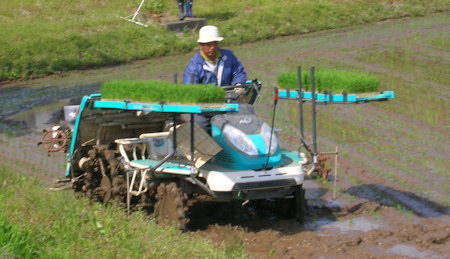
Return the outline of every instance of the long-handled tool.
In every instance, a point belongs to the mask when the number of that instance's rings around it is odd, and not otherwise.
[[[137,16],[139,15],[139,12],[145,2],[145,0],[142,0],[138,8],[134,14],[126,17],[119,17],[130,22],[146,27],[148,27],[148,25],[142,23],[137,20]],[[129,18],[132,17],[131,19]]]

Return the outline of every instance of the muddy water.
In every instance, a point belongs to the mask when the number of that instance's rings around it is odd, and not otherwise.
[[[409,173],[388,165],[390,157],[378,149],[371,158],[364,157],[353,145],[340,145],[339,169],[336,197],[331,176],[327,181],[316,178],[308,179],[305,184],[309,212],[303,225],[294,221],[279,218],[271,211],[265,208],[242,206],[235,210],[239,213],[230,214],[227,205],[214,203],[200,207],[190,213],[196,216],[188,234],[206,236],[219,244],[224,242],[230,245],[244,245],[251,254],[258,258],[449,258],[450,223],[449,210],[442,198],[449,196],[448,187],[435,188],[440,182],[449,182],[448,173],[435,174],[430,170],[420,170],[423,180],[418,180]],[[71,99],[98,92],[102,82],[118,79],[139,80],[155,79],[172,81],[174,72],[180,77],[185,65],[193,53],[184,55],[138,62],[123,66],[73,72],[60,76],[0,85],[0,164],[6,164],[18,171],[36,176],[49,183],[54,179],[64,177],[64,155],[60,153],[49,154],[35,144],[42,138],[40,130],[48,128],[63,117],[61,107]],[[245,64],[250,77],[258,77],[270,90],[280,73],[293,71],[300,61],[309,64],[329,55],[328,64],[346,65],[350,64],[379,73],[395,73],[391,69],[380,64],[369,64],[352,59],[352,55],[364,54],[364,49],[376,49],[389,42],[393,44],[416,31],[436,33],[435,23],[439,25],[439,30],[449,30],[450,26],[440,18],[434,17],[411,19],[342,31],[335,34],[328,32],[302,37],[288,37],[262,43],[232,47],[235,52]],[[421,124],[414,125],[415,121],[387,110],[381,110],[386,116],[397,118],[388,124],[394,129],[407,125],[418,128],[423,128]],[[373,168],[360,163],[361,159],[372,163],[387,173],[394,172],[414,188],[405,188],[404,182],[387,179],[375,173]],[[319,107],[319,112],[329,112],[345,121],[357,113],[360,108],[328,110]],[[379,125],[367,123],[368,119],[379,120],[379,110],[362,108],[367,121],[360,122],[368,127],[379,127]],[[272,110],[269,95],[264,94],[256,108],[261,110]],[[285,143],[298,143],[295,130],[283,132]],[[434,139],[424,135],[430,146],[441,146],[449,141],[442,138]],[[333,148],[339,144],[325,136],[319,136],[320,142]],[[407,138],[401,135],[392,135],[390,141],[408,142]],[[280,109],[289,109],[289,106],[280,104]],[[432,132],[443,132],[441,127]],[[404,156],[412,155],[405,150]],[[447,170],[444,161],[441,166]],[[402,78],[409,74],[401,73]],[[392,102],[396,106],[403,104]]]
[[[49,129],[53,126],[59,121],[56,120],[61,119],[62,107],[68,104],[68,101],[62,101],[55,104],[46,105],[37,107],[33,107],[32,109],[10,116],[10,119],[17,123],[22,123],[25,128],[36,130],[40,130]]]

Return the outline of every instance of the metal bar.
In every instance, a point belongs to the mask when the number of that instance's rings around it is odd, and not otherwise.
[[[334,155],[337,153],[335,152],[318,152],[318,154],[325,155]]]
[[[152,169],[151,167],[151,173],[153,173],[163,164],[167,161],[173,156],[175,155],[177,147],[177,135],[176,131],[177,119],[177,114],[175,113],[173,113],[173,136],[173,151],[156,164]]]
[[[313,146],[313,150],[315,157],[317,154],[317,145],[316,126],[316,105],[315,86],[315,73],[314,66],[312,66],[311,69],[311,86],[312,94],[311,99],[312,97],[312,122]],[[318,161],[314,161],[315,163]]]
[[[143,5],[145,1],[146,0],[142,0],[132,19],[131,20],[133,23],[135,19],[139,13],[139,12]]]
[[[177,84],[177,73],[174,73],[174,78],[173,76],[174,84]]]
[[[269,162],[270,156],[270,151],[272,143],[272,139],[274,127],[275,118],[276,108],[278,100],[278,88],[276,87],[275,86],[274,91],[275,92],[274,99],[272,121],[271,130],[271,134],[269,139],[269,143],[268,150],[266,150],[267,154],[267,158],[265,166],[265,170],[267,167]]]
[[[93,95],[83,97],[81,102],[80,107],[79,113],[75,121],[75,123],[72,136],[73,136],[71,143],[69,156],[67,157],[67,161],[66,176],[69,176],[71,172],[71,164],[72,158],[74,154],[75,148],[77,141],[78,134],[81,121],[81,117],[83,112],[86,107],[86,103],[91,99],[95,98],[99,98],[102,94],[91,94]]]
[[[190,142],[191,148],[190,146],[191,156],[191,174],[193,177],[194,173],[194,157],[195,145],[194,128],[194,114],[191,114],[190,119],[190,127],[191,135]]]
[[[392,91],[384,91],[376,93],[363,93],[349,94],[344,91],[340,94],[335,94],[331,91],[324,93],[315,93],[316,103],[321,104],[321,103],[346,104],[344,103],[354,104],[370,102],[375,101],[386,101],[395,97],[395,93]],[[279,89],[279,99],[298,99],[299,95],[298,90],[288,90],[290,91],[283,89]],[[304,102],[312,100],[312,96],[311,92],[307,92],[303,91],[301,94],[302,99]]]
[[[144,103],[125,102],[117,101],[95,101],[94,107],[97,108],[120,109],[128,110],[141,111],[155,112],[170,113],[201,113],[205,112],[238,111],[238,104],[225,103],[218,105],[214,106],[210,105],[194,104],[166,104]]]
[[[173,148],[174,154],[177,147],[177,114],[175,113],[173,113],[173,144],[172,142],[173,146]]]
[[[337,174],[337,170],[338,154],[338,147],[336,146],[335,158],[335,162],[334,179],[334,188],[333,199],[336,199],[336,188]]]
[[[207,193],[211,196],[215,198],[218,198],[216,194],[203,183],[198,179],[194,177],[190,176],[192,177],[187,177],[183,178],[184,180],[193,184],[196,185]]]
[[[304,139],[304,134],[303,129],[304,131],[303,120],[303,98],[302,93],[301,74],[301,67],[300,64],[297,68],[298,86],[298,93],[299,111],[299,125],[300,135],[301,139]],[[302,140],[301,142],[300,140],[299,152],[300,154],[301,150]]]
[[[130,188],[129,175],[129,171],[126,172],[127,176],[127,213],[129,216],[130,212]]]

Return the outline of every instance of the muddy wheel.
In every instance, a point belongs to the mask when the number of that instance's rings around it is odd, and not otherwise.
[[[115,156],[115,150],[110,150],[104,145],[97,145],[86,151],[87,155],[76,162],[78,163],[72,165],[72,168],[78,167],[82,174],[73,183],[73,188],[74,190],[83,194],[91,199],[105,203],[109,202],[111,199],[124,201],[126,196],[126,183],[123,176],[124,173],[123,168],[118,160]]]
[[[277,199],[275,205],[276,213],[280,216],[286,219],[291,219],[295,218],[298,222],[303,223],[304,217],[306,213],[307,209],[307,205],[305,197],[305,191],[301,186],[297,186],[294,192],[294,197],[290,198],[285,198]]]
[[[294,193],[295,209],[295,216],[296,220],[300,223],[302,223],[304,222],[304,218],[307,212],[307,202],[305,196],[305,191],[303,187],[302,186],[298,186],[295,191]]]
[[[157,189],[157,193],[156,197],[157,201],[155,208],[155,213],[157,220],[158,224],[176,224],[180,230],[185,230],[188,220],[186,216],[187,206],[187,196],[182,192],[181,188],[178,188],[175,182],[170,182],[169,184],[161,183]]]

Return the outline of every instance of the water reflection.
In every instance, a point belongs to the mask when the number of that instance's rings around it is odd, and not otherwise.
[[[68,104],[68,101],[62,101],[60,102],[44,106],[35,107],[31,109],[21,113],[11,116],[11,119],[15,121],[24,123],[26,128],[30,129],[41,130],[50,128],[60,121],[64,119],[63,107]]]

